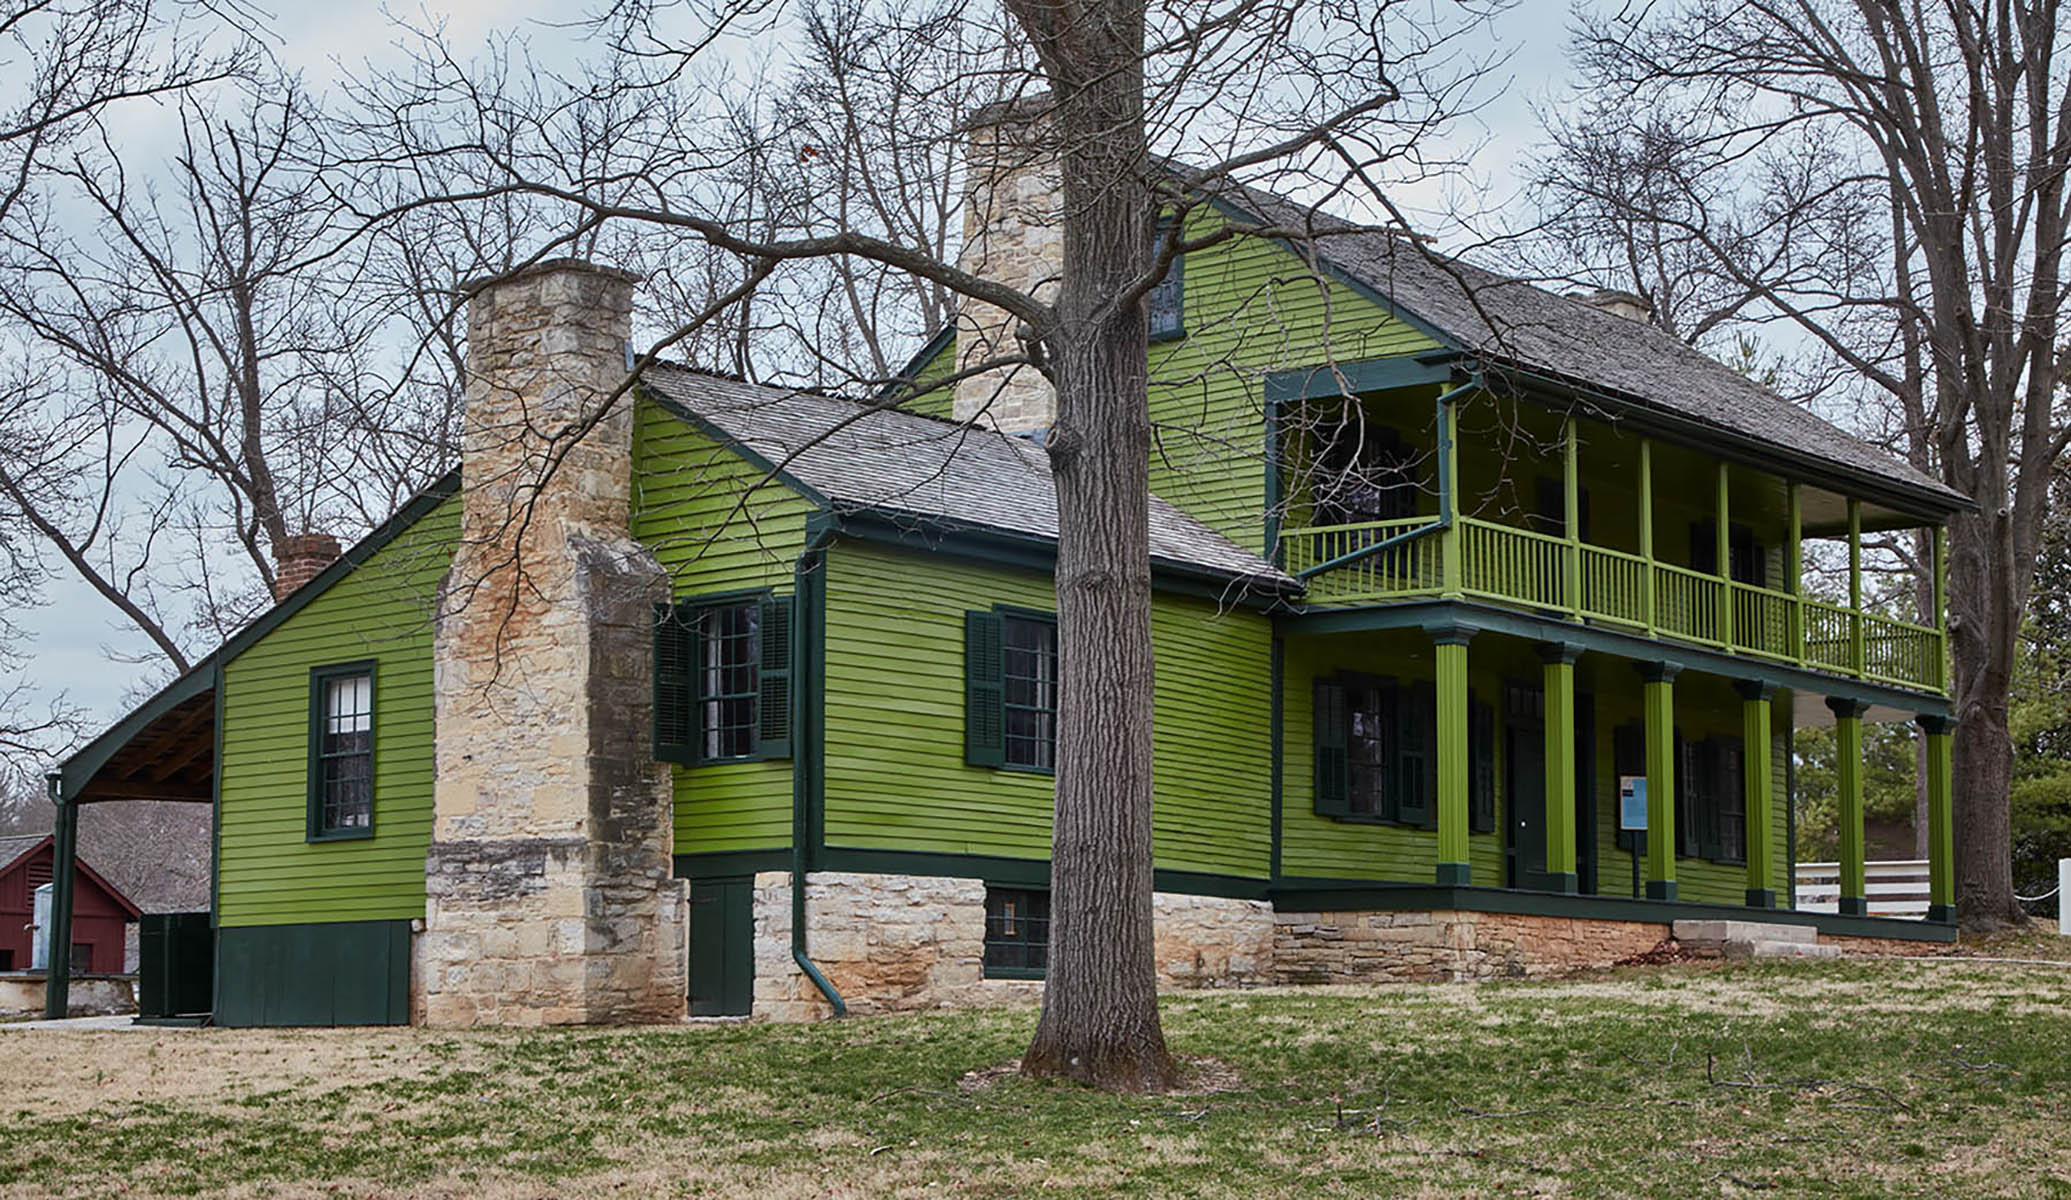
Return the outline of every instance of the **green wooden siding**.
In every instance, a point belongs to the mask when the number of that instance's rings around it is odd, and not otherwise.
[[[433,759],[432,625],[435,589],[448,568],[458,536],[460,502],[450,498],[224,667],[219,852],[219,923],[225,927],[408,919],[424,915],[426,854],[432,821]],[[364,659],[376,661],[374,834],[372,838],[311,844],[306,839],[307,764],[311,667]]]
[[[653,400],[643,397],[636,406],[632,534],[653,551],[670,574],[677,597],[759,588],[789,595],[804,542],[804,519],[812,504],[799,494]],[[675,804],[675,852],[680,854],[776,848],[790,845],[793,764],[787,759],[672,767]]]
[[[1437,861],[1436,830],[1343,821],[1316,815],[1314,810],[1313,729],[1314,680],[1344,671],[1392,677],[1402,684],[1435,680],[1435,660],[1430,642],[1421,632],[1287,639],[1285,647],[1282,873],[1287,875],[1418,883],[1432,883]],[[1469,835],[1469,861],[1475,886],[1502,886],[1504,873],[1502,826],[1509,810],[1502,769],[1503,728],[1501,682],[1504,677],[1480,638],[1468,647],[1470,694],[1497,709],[1495,788],[1498,832]],[[1530,659],[1530,669],[1536,679],[1537,661]]]
[[[1347,284],[1312,273],[1300,257],[1281,243],[1239,238],[1186,256],[1184,281],[1185,339],[1151,346],[1150,411],[1158,441],[1151,460],[1151,488],[1156,494],[1249,549],[1264,550],[1266,457],[1263,377],[1270,372],[1418,353],[1436,348],[1438,343]],[[1221,226],[1222,215],[1205,209],[1191,217],[1186,236],[1196,239]]]
[[[954,419],[955,390],[951,387],[934,387],[938,382],[945,379],[954,371],[956,359],[954,340],[945,343],[921,365],[914,375],[917,393],[902,406],[905,411],[945,420]]]
[[[1045,574],[984,566],[864,543],[843,542],[828,553],[825,828],[829,846],[1046,859],[1050,852],[1051,776],[967,766],[964,761],[964,612],[1001,603],[1054,610],[1054,585]],[[1208,602],[1159,594],[1153,605],[1153,633],[1157,662],[1155,850],[1158,867],[1263,879],[1269,868],[1270,820],[1269,623],[1255,612],[1220,613]]]

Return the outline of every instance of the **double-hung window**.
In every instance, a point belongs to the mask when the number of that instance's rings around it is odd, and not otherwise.
[[[1153,342],[1177,339],[1185,335],[1184,312],[1184,258],[1174,256],[1163,279],[1147,294],[1145,301],[1148,319],[1148,337]],[[1154,257],[1163,255],[1176,232],[1169,222],[1161,222],[1157,228],[1153,249]]]
[[[792,599],[762,594],[691,598],[657,612],[655,651],[655,754],[658,759],[687,765],[789,757]]]
[[[308,781],[307,838],[313,841],[368,837],[373,833],[375,670],[371,661],[315,668],[311,673]]]
[[[1027,610],[998,608],[966,612],[966,761],[974,765],[1038,772],[1054,772],[1058,693],[1058,648],[1055,616]]]

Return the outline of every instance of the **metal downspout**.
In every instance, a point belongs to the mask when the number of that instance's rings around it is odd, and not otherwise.
[[[793,797],[791,865],[791,954],[794,962],[831,1006],[836,1019],[848,1014],[844,998],[808,954],[806,893],[811,835],[809,774],[819,771],[823,757],[816,723],[805,718],[809,707],[823,702],[820,690],[823,658],[820,643],[825,592],[825,548],[834,538],[832,526],[810,528],[794,574],[794,653],[807,686],[793,688]]]

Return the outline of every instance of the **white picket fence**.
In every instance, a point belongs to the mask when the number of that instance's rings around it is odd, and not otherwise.
[[[1896,861],[1873,861],[1865,864],[1868,911],[1873,916],[1925,919],[1929,905],[1929,864],[1927,860],[1900,860]],[[1796,869],[1796,908],[1801,911],[1837,913],[1840,893],[1840,864],[1836,862],[1800,862]]]

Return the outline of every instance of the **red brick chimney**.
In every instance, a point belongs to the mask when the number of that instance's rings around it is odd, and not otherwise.
[[[277,602],[284,600],[337,560],[342,552],[337,538],[327,534],[307,532],[285,537],[275,546],[276,572],[274,594]]]

